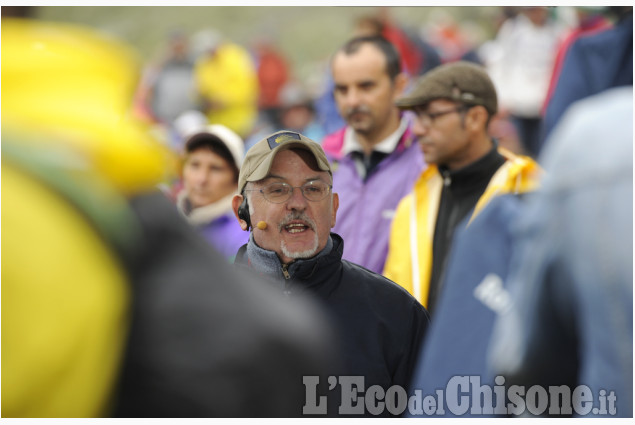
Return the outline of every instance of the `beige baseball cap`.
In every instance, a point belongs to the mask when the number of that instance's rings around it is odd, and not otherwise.
[[[283,130],[272,134],[258,142],[248,150],[240,170],[238,185],[240,193],[248,182],[254,182],[264,179],[268,174],[275,156],[280,152],[287,149],[302,149],[311,153],[315,158],[319,169],[328,172],[332,175],[332,171],[328,160],[320,144],[299,133],[287,130]]]

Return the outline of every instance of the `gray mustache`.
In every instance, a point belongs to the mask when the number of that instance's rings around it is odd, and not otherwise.
[[[311,229],[311,230],[315,231],[316,226],[314,222],[304,213],[295,212],[286,216],[283,220],[278,226],[278,230],[281,231],[283,227],[287,226],[290,223],[295,220],[300,220],[306,223]]]

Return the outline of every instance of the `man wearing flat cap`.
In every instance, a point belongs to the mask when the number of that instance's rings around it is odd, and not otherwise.
[[[404,289],[380,275],[342,259],[344,240],[330,230],[335,224],[339,200],[338,195],[332,192],[332,170],[321,146],[299,133],[282,130],[263,139],[248,150],[240,171],[239,194],[233,198],[233,209],[243,229],[252,229],[248,243],[239,249],[235,262],[256,272],[279,288],[281,295],[292,299],[299,296],[313,297],[323,306],[333,323],[343,363],[332,375],[363,378],[362,389],[378,384],[385,391],[395,384],[407,390],[429,321],[426,310]],[[341,400],[332,399],[329,387],[328,412],[345,415],[378,414],[362,409],[341,407]],[[306,410],[302,413],[326,414],[318,408]],[[309,407],[315,400],[306,400]]]
[[[483,67],[471,63],[460,61],[441,66],[422,76],[410,93],[396,102],[400,108],[412,110],[417,116],[413,129],[429,167],[423,171],[410,193],[400,201],[391,229],[388,257],[384,271],[385,276],[401,285],[414,295],[433,316],[435,304],[441,291],[444,271],[454,232],[461,222],[469,223],[494,196],[506,193],[522,193],[536,188],[539,169],[538,165],[528,157],[517,156],[501,147],[488,133],[488,124],[497,111],[497,95],[493,84]]]

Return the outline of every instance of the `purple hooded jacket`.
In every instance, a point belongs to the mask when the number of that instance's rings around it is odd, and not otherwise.
[[[398,142],[396,149],[379,163],[373,172],[364,180],[357,172],[354,161],[350,154],[342,156],[345,127],[325,138],[322,145],[333,167],[334,175],[333,191],[339,194],[339,207],[334,231],[344,238],[344,249],[343,258],[377,273],[381,274],[387,256],[390,228],[396,208],[400,200],[411,191],[413,184],[425,167],[422,153],[409,126]]]
[[[198,228],[201,234],[226,258],[232,263],[240,247],[249,241],[249,232],[242,230],[237,219],[232,213],[228,213],[217,218],[205,225]]]
[[[186,190],[182,190],[177,196],[176,204],[177,208],[190,224],[196,227],[202,236],[213,246],[227,259],[231,262],[233,262],[239,248],[249,240],[249,232],[243,231],[231,208],[231,199],[233,195],[230,195],[213,204],[197,208],[192,209],[187,198]]]

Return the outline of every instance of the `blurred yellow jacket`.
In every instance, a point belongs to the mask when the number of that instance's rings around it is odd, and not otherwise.
[[[138,79],[139,63],[134,52],[126,45],[82,26],[21,19],[2,18],[2,231],[2,417],[93,417],[109,415],[129,326],[130,294],[127,271],[118,248],[128,246],[139,239],[135,218],[128,206],[128,197],[153,190],[166,174],[174,159],[129,113],[132,95]]]
[[[258,81],[255,67],[247,51],[239,45],[228,43],[221,43],[212,55],[205,55],[198,60],[194,70],[198,93],[201,103],[210,123],[225,125],[243,137],[247,136],[251,131],[258,115],[257,104],[259,92]]]
[[[2,177],[2,417],[97,417],[107,415],[112,393],[116,382],[127,334],[130,298],[127,274],[118,256],[82,210],[59,191],[61,187],[53,187],[8,158],[7,151],[3,140]],[[98,194],[100,187],[94,186],[92,192],[86,192],[80,197],[99,199],[103,210],[120,210],[123,201],[110,195]],[[130,223],[124,220],[111,223],[123,231],[131,231]],[[92,184],[79,184],[89,191]],[[102,211],[102,217],[113,211]]]
[[[402,199],[398,205],[391,229],[388,255],[383,274],[406,289],[425,306],[427,306],[432,260],[432,248],[434,232],[443,184],[443,179],[436,165],[430,164],[416,182],[412,192]],[[529,157],[515,155],[503,148],[498,148],[499,152],[507,160],[496,172],[475,206],[470,222],[486,205],[494,196],[510,193],[523,193],[536,189],[541,168]]]

